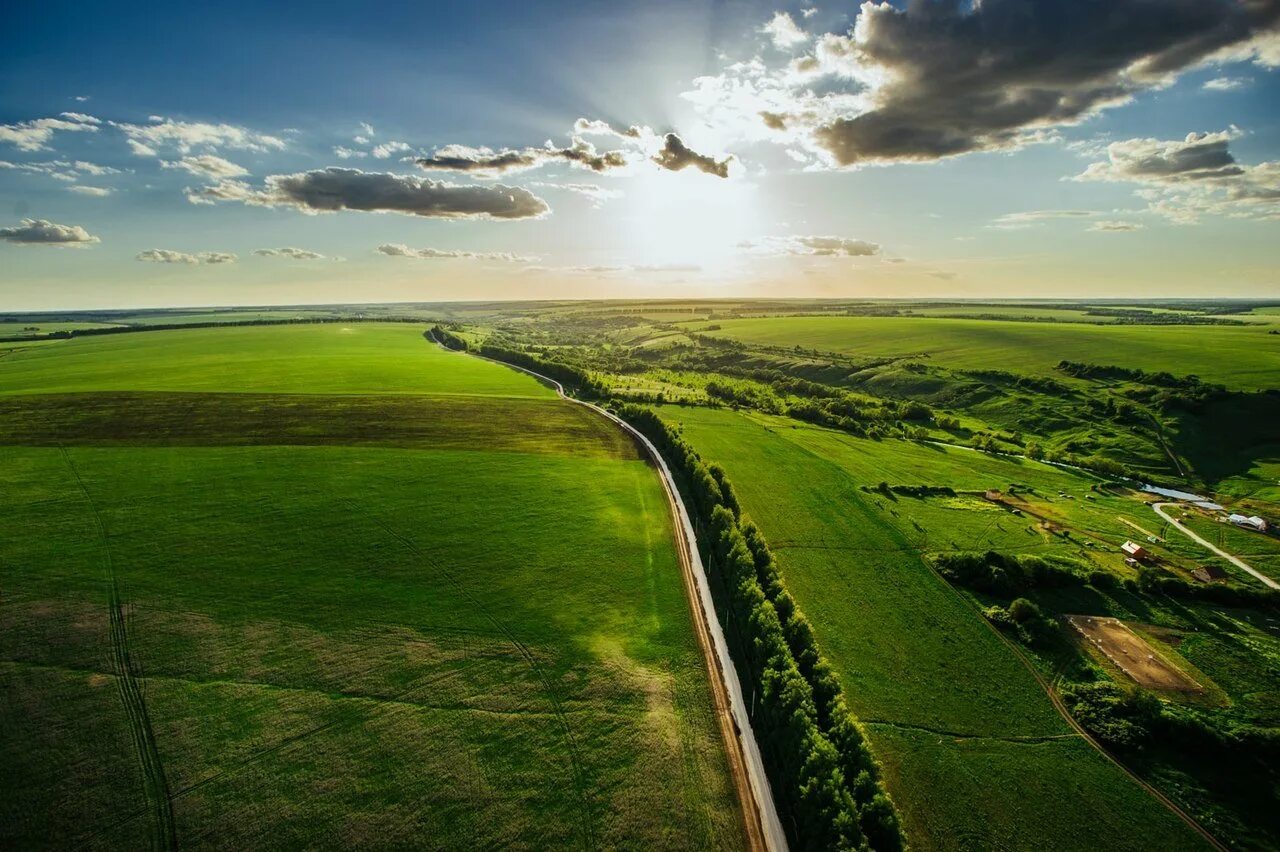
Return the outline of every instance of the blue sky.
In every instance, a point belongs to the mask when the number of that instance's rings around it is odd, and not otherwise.
[[[452,299],[770,295],[859,296],[1280,296],[1280,38],[1280,4],[1172,0],[1057,3],[990,0],[978,8],[953,1],[877,7],[737,3],[364,4],[44,7],[8,11],[0,51],[0,309]]]

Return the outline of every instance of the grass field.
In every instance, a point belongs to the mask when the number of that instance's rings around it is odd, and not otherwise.
[[[1266,327],[1180,326],[1108,326],[1073,323],[1037,323],[906,317],[783,317],[716,321],[719,328],[705,333],[755,344],[836,352],[859,358],[901,357],[924,358],[932,365],[961,369],[1001,369],[1026,374],[1051,375],[1060,360],[1107,364],[1184,375],[1190,374],[1237,389],[1258,390],[1280,387],[1280,336],[1268,334]],[[683,324],[690,332],[706,328],[706,323]]]
[[[739,848],[741,821],[676,560],[662,486],[633,446],[520,373],[436,349],[412,326],[360,325],[164,331],[68,341],[0,359],[0,386],[8,392],[0,435],[0,584],[0,764],[0,846],[107,849],[176,844],[196,848],[309,848],[337,846]]]
[[[664,407],[661,411],[708,460],[723,464],[749,516],[760,524],[780,562],[786,584],[811,622],[843,685],[853,710],[866,726],[914,849],[1018,848],[1095,849],[1103,836],[1112,849],[1199,848],[1199,839],[1069,729],[1029,671],[987,626],[969,602],[928,569],[919,556],[924,525],[916,531],[891,500],[882,504],[862,491],[863,486],[944,482],[958,488],[1000,487],[1014,479],[1055,493],[1067,483],[1084,490],[1091,481],[1038,464],[898,441],[879,444],[777,418],[715,410]],[[1028,533],[1003,510],[976,511],[970,506],[953,509],[972,523],[958,547],[979,546],[997,536],[1028,542]],[[936,550],[941,533],[927,546]]]
[[[375,323],[343,325],[299,325],[140,332],[69,340],[16,352],[0,360],[0,394],[106,391],[243,392],[355,394],[475,394],[550,398],[554,394],[529,377],[453,355],[423,341],[424,326]]]

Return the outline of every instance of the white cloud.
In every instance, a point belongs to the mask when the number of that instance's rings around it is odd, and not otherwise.
[[[367,152],[353,149],[342,146],[337,146],[333,148],[333,153],[341,159],[363,158],[368,156]]]
[[[67,187],[68,191],[79,194],[92,197],[105,197],[111,194],[115,190],[105,187],[101,187],[81,185],[75,185]]]
[[[220,179],[239,177],[249,174],[248,170],[224,158],[211,154],[184,157],[177,161],[161,161],[161,167],[168,169],[181,169],[198,176]]]
[[[150,249],[139,253],[134,259],[145,262],[190,265],[212,265],[232,263],[238,259],[235,254],[224,252],[210,252],[188,253],[165,249]]]
[[[372,149],[371,153],[374,158],[381,159],[386,159],[397,153],[406,152],[412,150],[410,145],[401,141],[390,141],[378,145]]]
[[[270,257],[280,257],[298,260],[319,260],[326,259],[326,256],[320,253],[304,249],[292,247],[282,247],[284,248],[262,249],[253,250],[253,254],[257,256]]]
[[[135,154],[142,156],[155,156],[159,149],[171,148],[182,154],[187,154],[197,147],[212,151],[222,147],[260,152],[285,149],[286,143],[277,137],[233,125],[178,121],[152,115],[150,124],[119,123],[115,124],[127,137]]]
[[[9,143],[24,151],[38,151],[47,149],[47,144],[56,132],[97,132],[99,121],[91,116],[82,116],[76,113],[64,113],[62,118],[45,118],[4,125],[0,125],[0,143]],[[86,120],[70,119],[69,116],[78,116]]]
[[[792,17],[787,12],[777,11],[772,19],[760,28],[760,32],[770,37],[773,45],[776,49],[785,51],[793,48],[808,41],[810,37],[799,28]]]
[[[536,261],[536,257],[523,256],[507,252],[475,252],[463,250],[428,248],[411,248],[403,244],[382,244],[377,248],[377,252],[388,256],[418,259],[461,259],[525,263]]]
[[[1204,83],[1202,88],[1209,91],[1229,91],[1242,88],[1249,80],[1237,77],[1218,77],[1209,80]]]
[[[755,241],[747,241],[739,245],[743,248],[758,254],[833,257],[861,257],[879,255],[882,247],[876,243],[862,240],[831,236],[822,236],[803,236],[768,237]]]
[[[1114,220],[1100,220],[1091,224],[1088,230],[1092,232],[1115,233],[1128,232],[1132,232],[1144,229],[1145,226],[1141,223],[1128,221]]]
[[[88,233],[81,225],[63,225],[42,219],[23,219],[16,227],[0,228],[0,240],[18,244],[80,247],[100,242],[99,238]]]
[[[1041,224],[1045,221],[1059,219],[1075,219],[1088,218],[1096,215],[1093,211],[1075,210],[1034,210],[1005,214],[998,217],[987,227],[1004,230],[1018,230]]]

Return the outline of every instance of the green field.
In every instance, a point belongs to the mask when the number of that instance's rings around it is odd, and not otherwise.
[[[1269,335],[1265,327],[1187,326],[1109,326],[1074,323],[1037,323],[909,317],[784,317],[717,320],[718,329],[704,333],[760,345],[823,350],[860,358],[896,357],[925,360],[932,365],[960,369],[1001,369],[1025,374],[1051,375],[1060,360],[1105,364],[1186,375],[1244,390],[1261,390],[1280,387],[1280,335]],[[687,330],[700,331],[707,323],[685,323]]]
[[[1018,463],[966,451],[886,440],[884,454],[873,452],[879,444],[777,418],[715,410],[664,407],[661,411],[708,460],[723,464],[748,514],[760,524],[780,562],[786,585],[813,624],[821,647],[835,668],[853,710],[866,727],[914,849],[1011,848],[1095,849],[1101,836],[1114,849],[1197,848],[1201,842],[1172,815],[1100,756],[1065,724],[1029,671],[986,625],[971,604],[927,568],[895,504],[882,505],[860,489],[884,481],[911,484],[949,481],[957,487],[1002,487],[1013,476],[1055,492],[1067,482],[1086,490],[1090,481],[1035,463]],[[964,547],[981,545],[1008,514],[1003,512],[956,511],[970,518]],[[1025,531],[1010,524],[1002,534],[1025,540]]]
[[[16,352],[0,360],[0,394],[102,391],[243,392],[358,394],[474,394],[551,398],[552,392],[527,377],[446,352],[423,341],[424,326],[372,323],[198,329],[144,332],[75,339]]]
[[[149,844],[202,848],[400,847],[545,849],[554,847],[739,848],[741,821],[673,547],[665,496],[652,470],[610,425],[559,399],[525,375],[428,345],[415,326],[355,325],[165,331],[80,339],[24,350],[0,360],[4,423],[0,430],[0,620],[0,764],[0,847],[138,848]]]

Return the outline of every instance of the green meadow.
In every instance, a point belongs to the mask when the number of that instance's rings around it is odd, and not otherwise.
[[[925,361],[932,365],[956,369],[1001,369],[1031,375],[1053,375],[1055,365],[1063,360],[1137,368],[1151,372],[1167,371],[1176,375],[1196,375],[1207,382],[1220,383],[1237,390],[1263,390],[1280,386],[1280,335],[1268,335],[1268,327],[1098,325],[1079,323],[1043,323],[921,317],[775,317],[717,320],[709,331],[706,323],[683,323],[685,329],[740,340],[748,344],[810,349],[839,353],[858,359],[891,357]]]
[[[739,848],[742,824],[673,546],[667,503],[655,473],[608,423],[558,399],[526,375],[431,346],[412,325],[354,324],[159,331],[70,340],[13,352],[0,360],[0,620],[0,845],[9,848],[248,848],[395,847],[544,849],[561,847]]]
[[[883,483],[915,485],[937,483],[978,490],[1022,481],[1055,494],[1065,486],[1086,491],[1091,480],[1044,465],[907,442],[861,440],[779,417],[670,406],[659,409],[708,460],[723,465],[748,515],[760,525],[780,563],[784,582],[811,623],[880,762],[910,841],[916,849],[1026,848],[1095,849],[1104,837],[1109,849],[1200,849],[1200,839],[1071,730],[1024,664],[985,623],[972,604],[929,569],[921,558],[922,550],[995,546],[1004,540],[1037,543],[1007,513],[958,496],[961,505],[938,507],[958,524],[937,524],[937,517],[912,519],[898,505],[916,501],[881,501],[862,489]]]

